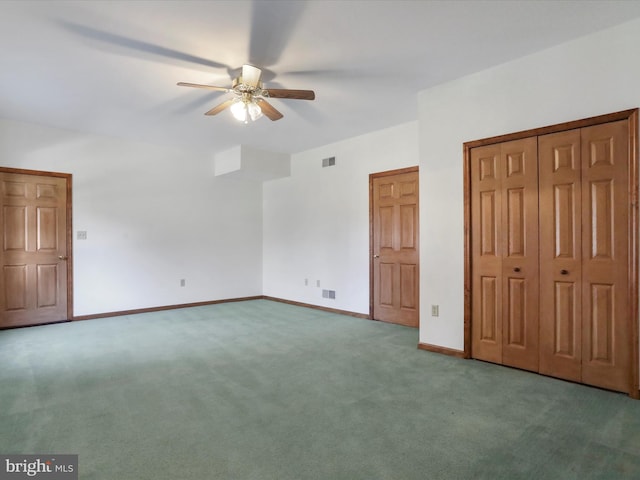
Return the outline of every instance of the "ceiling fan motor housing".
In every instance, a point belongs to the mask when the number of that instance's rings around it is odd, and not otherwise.
[[[245,83],[242,76],[239,76],[233,80],[232,86],[232,90],[239,94],[247,93],[254,94],[259,94],[258,92],[262,91],[262,81],[258,82],[256,86]]]

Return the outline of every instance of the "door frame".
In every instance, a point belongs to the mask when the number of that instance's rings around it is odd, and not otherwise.
[[[369,319],[374,320],[374,258],[374,245],[373,238],[374,234],[373,223],[374,218],[373,205],[373,183],[375,179],[388,176],[393,176],[401,174],[419,172],[419,166],[413,166],[404,168],[374,173],[369,174],[369,285],[369,297],[370,301],[369,310]],[[420,276],[418,276],[418,303],[417,307],[418,313],[418,325],[420,325]],[[420,261],[419,248],[419,244],[420,232],[418,227],[418,266]],[[419,213],[419,204],[418,207],[418,223],[420,218]]]
[[[472,316],[471,219],[471,149],[477,147],[530,137],[543,135],[623,120],[629,120],[629,153],[628,164],[629,180],[628,184],[629,206],[628,266],[629,290],[629,337],[631,344],[631,363],[629,385],[629,396],[640,400],[639,358],[639,319],[638,314],[639,294],[638,269],[639,247],[638,186],[639,162],[638,139],[638,124],[639,108],[627,110],[539,128],[467,142],[463,143],[464,205],[464,358],[472,358],[471,344],[472,334]]]
[[[23,169],[4,167],[0,167],[0,173],[29,175],[38,176],[62,178],[66,180],[66,213],[67,219],[66,226],[67,258],[67,276],[66,280],[67,288],[67,321],[73,320],[73,237],[72,214],[72,174],[34,170]]]

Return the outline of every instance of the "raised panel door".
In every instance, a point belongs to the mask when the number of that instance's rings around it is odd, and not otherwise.
[[[538,369],[538,258],[537,143],[535,137],[515,141],[475,148],[471,152],[472,268],[472,355],[476,358],[534,371]]]
[[[419,326],[419,313],[418,196],[418,171],[413,171],[372,177],[371,184],[372,206],[372,252],[374,256],[372,262],[373,276],[372,289],[373,319],[415,327]]]
[[[0,327],[22,326],[66,320],[68,316],[67,307],[67,201],[66,178],[1,172],[0,176],[1,198],[0,223],[3,239],[0,260],[2,271],[0,278]]]
[[[582,291],[582,382],[589,384],[621,391],[629,391],[630,361],[629,317],[627,310],[629,300],[628,287],[628,226],[629,210],[628,187],[628,122],[624,120],[590,127],[582,128],[582,178],[583,182],[582,199],[583,206],[582,223],[583,286]]]
[[[537,145],[537,189],[534,176],[527,184],[527,155],[520,141],[490,144],[495,138],[464,144],[468,149],[465,181],[468,203],[465,207],[465,261],[465,337],[465,352],[478,359],[535,370],[536,355],[525,356],[530,366],[523,365],[515,355],[524,351],[529,338],[535,339],[535,320],[538,326],[538,371],[543,374],[637,395],[638,348],[637,289],[637,111],[629,117],[630,111],[572,123],[574,129],[559,131],[565,124],[530,132]],[[527,310],[531,305],[537,305],[537,316]],[[537,267],[527,261],[536,257],[537,248]],[[537,218],[537,225],[529,222],[532,216]],[[522,134],[513,134],[505,138],[518,138]],[[545,130],[557,133],[538,135]],[[616,122],[611,118],[626,118]]]
[[[502,171],[502,209],[501,231],[500,240],[502,244],[502,322],[503,364],[532,371],[538,371],[538,302],[539,298],[538,267],[538,168],[537,142],[536,137],[501,143]]]
[[[581,234],[582,201],[581,190],[581,138],[579,129],[541,136],[538,138],[539,164],[539,198],[540,220],[539,235],[540,249],[540,373],[575,381],[581,381],[582,329],[581,319],[582,315],[581,288],[582,283]]]
[[[471,149],[471,192],[472,240],[471,244],[472,260],[472,356],[478,359],[502,364],[503,343],[502,314],[503,303],[502,280],[502,254],[503,244],[500,240],[503,202],[502,182],[501,175],[503,164],[500,145],[491,145]]]

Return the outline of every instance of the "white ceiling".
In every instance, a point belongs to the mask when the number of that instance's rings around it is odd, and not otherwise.
[[[517,1],[402,1],[398,0],[238,1],[6,1],[0,1],[0,117],[159,144],[219,151],[241,144],[277,152],[292,153],[417,119],[417,91],[639,17],[640,1]],[[267,87],[316,90],[316,101],[271,100],[286,117],[274,123],[264,118],[250,125],[238,124],[227,111],[210,118],[202,114],[223,100],[227,94],[175,86],[178,81],[229,86],[233,71],[249,62],[266,69],[263,79]]]

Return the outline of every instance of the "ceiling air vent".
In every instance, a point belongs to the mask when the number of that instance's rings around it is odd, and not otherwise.
[[[323,168],[326,167],[334,166],[335,164],[335,156],[331,156],[333,157],[324,158],[322,161],[322,166]]]

